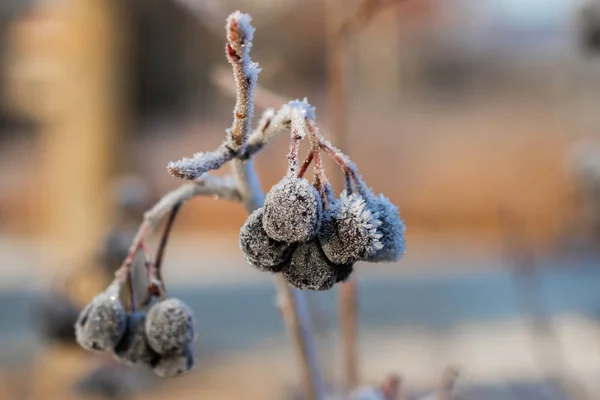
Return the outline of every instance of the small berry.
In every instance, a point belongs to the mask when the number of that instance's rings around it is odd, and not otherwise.
[[[328,260],[320,246],[319,242],[315,239],[305,243],[299,244],[292,255],[290,265],[284,269],[283,274],[288,284],[303,290],[325,291],[330,289],[338,280],[338,272],[341,268]]]
[[[319,239],[324,252],[329,260],[337,264],[344,264],[353,263],[360,259],[374,254],[383,247],[380,241],[382,235],[376,230],[381,224],[376,214],[368,208],[364,198],[357,194],[348,195],[344,192],[341,196],[339,201],[329,202],[330,206],[323,219],[323,224],[319,234]]]
[[[119,342],[123,336],[126,326],[126,312],[119,298],[120,287],[117,283],[113,283],[106,291],[94,297],[91,301],[80,313],[75,326],[75,333],[77,342],[85,349],[95,351],[105,351],[109,349],[113,349]]]
[[[153,305],[148,312],[145,326],[147,339],[150,346],[159,354],[164,356],[177,355],[182,355],[193,342],[195,337],[194,328],[194,321],[192,312],[183,302],[175,298],[171,298],[160,302]]]
[[[259,208],[250,214],[240,231],[239,242],[242,249],[249,263],[261,271],[280,272],[284,263],[289,257],[293,249],[291,245],[285,242],[277,241],[268,236],[263,227],[263,222],[264,208]]]
[[[156,362],[158,355],[148,344],[145,333],[145,328],[146,314],[142,312],[136,312],[127,316],[127,324],[124,336],[114,349],[116,359],[124,363],[131,364],[143,363],[150,366]]]
[[[285,177],[270,190],[265,199],[264,207],[263,226],[267,234],[274,240],[291,243],[296,242],[306,242],[315,236],[320,226],[322,213],[322,204],[320,195],[313,185],[303,178],[297,178]]]
[[[195,367],[195,360],[194,355],[191,349],[186,349],[185,353],[180,355],[160,356],[157,363],[153,368],[154,373],[158,376],[164,378],[169,378],[179,376],[189,371]]]
[[[406,228],[404,222],[400,217],[397,207],[386,197],[381,194],[377,197],[373,196],[369,201],[369,205],[379,216],[381,224],[377,229],[381,236],[380,240],[383,247],[373,254],[364,258],[364,261],[371,262],[391,262],[398,261],[402,258],[406,251],[406,243],[404,235]]]

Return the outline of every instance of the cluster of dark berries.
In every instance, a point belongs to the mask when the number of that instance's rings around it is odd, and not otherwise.
[[[268,191],[263,206],[252,213],[241,228],[239,242],[248,262],[259,270],[283,274],[288,284],[303,290],[324,291],[345,280],[350,276],[357,261],[376,262],[391,262],[400,260],[405,252],[405,226],[396,207],[383,195],[376,196],[365,184],[351,161],[316,133],[308,120],[304,120],[307,135],[314,135],[312,153],[315,159],[315,184],[302,177],[304,169],[298,171],[298,145],[303,136],[301,126],[295,129],[292,121],[292,141],[288,157],[290,161],[287,175]],[[348,177],[346,189],[337,199],[328,183],[319,158],[321,147],[326,148],[331,157],[342,167]]]
[[[122,284],[116,281],[103,292],[95,297],[81,312],[75,326],[76,340],[84,349],[97,352],[111,351],[118,361],[128,364],[138,364],[149,366],[159,377],[175,377],[191,370],[195,364],[192,347],[195,337],[193,316],[191,310],[179,299],[171,298],[157,302],[150,306],[147,312],[138,310],[128,314],[119,298]]]

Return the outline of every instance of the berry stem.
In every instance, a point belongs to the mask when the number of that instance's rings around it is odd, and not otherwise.
[[[308,154],[307,157],[300,168],[300,169],[297,176],[298,178],[302,178],[307,170],[312,161],[314,157],[315,152],[314,149],[311,149]]]
[[[167,290],[164,281],[162,274],[162,267],[164,256],[165,251],[169,236],[171,232],[173,224],[178,213],[181,208],[182,203],[180,202],[174,205],[167,219],[163,233],[160,240],[158,248],[156,254],[153,269],[155,272],[155,277],[160,285],[161,285],[165,295]]]
[[[305,119],[305,122],[311,145],[311,149],[314,153],[315,165],[315,176],[318,188],[320,192],[324,192],[328,190],[329,186],[329,181],[326,175],[323,164],[320,145],[319,135],[316,127],[314,121],[310,121],[309,119]]]

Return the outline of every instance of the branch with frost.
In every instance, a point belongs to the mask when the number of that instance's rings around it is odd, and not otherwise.
[[[214,197],[240,202],[242,199],[233,179],[229,177],[222,178],[210,176],[205,176],[201,180],[191,183],[186,183],[166,194],[148,211],[147,211],[130,247],[128,255],[120,267],[115,274],[116,278],[125,284],[135,256],[138,250],[144,246],[147,239],[154,231],[162,218],[170,212],[176,206],[196,196],[205,195],[216,196]]]

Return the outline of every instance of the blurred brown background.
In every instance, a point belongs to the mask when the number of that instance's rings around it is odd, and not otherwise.
[[[400,287],[388,287],[391,294],[420,287],[454,298],[472,289],[481,296],[498,288],[502,304],[512,304],[503,279],[493,274],[508,269],[502,260],[505,227],[498,211],[500,207],[517,216],[527,242],[536,252],[552,258],[546,265],[574,268],[579,261],[559,262],[561,251],[574,250],[578,256],[596,254],[598,232],[594,199],[583,194],[572,147],[579,139],[600,137],[597,105],[600,75],[593,50],[581,48],[577,15],[583,2],[496,0],[412,0],[387,7],[350,40],[348,52],[346,149],[369,184],[395,201],[407,223],[408,257],[399,264],[359,271],[366,276],[430,273],[448,285],[448,293],[428,281],[399,281]],[[251,14],[257,30],[252,55],[262,68],[259,85],[287,99],[307,97],[316,108],[321,129],[326,133],[331,120],[327,94],[326,2],[317,0],[256,0],[252,1],[166,0],[13,0],[0,2],[0,255],[0,293],[16,303],[21,290],[32,291],[64,275],[75,275],[94,258],[105,235],[118,218],[114,182],[122,176],[133,176],[146,182],[151,203],[180,183],[166,172],[166,163],[218,145],[231,121],[232,98],[216,82],[214,74],[228,68],[223,52],[225,16],[238,8]],[[269,281],[247,269],[237,248],[237,232],[246,215],[240,205],[200,197],[187,203],[178,219],[169,252],[175,284],[222,285]],[[598,308],[591,277],[550,277],[554,311],[570,300],[568,311]],[[266,190],[285,173],[287,140],[281,137],[257,158],[257,168]],[[474,378],[533,376],[518,358],[503,364],[495,354]],[[466,271],[490,271],[489,282],[460,291],[465,281],[445,281],[435,275],[440,272],[453,274]],[[501,351],[512,344],[495,341],[516,327],[479,324],[474,330]],[[403,342],[420,349],[438,344],[436,335],[402,330]],[[417,384],[429,383],[440,368],[412,363]],[[209,373],[203,384],[219,392],[229,385],[226,374]],[[369,377],[385,372],[378,359],[386,349],[369,352]],[[473,313],[491,319],[506,317],[489,297],[490,307]],[[597,328],[577,319],[563,325],[589,335]],[[374,314],[383,307],[402,307],[402,300],[370,302]],[[341,1],[340,18],[352,15],[359,1]],[[269,337],[260,345],[276,354],[286,345]],[[93,294],[100,281],[77,288],[80,301]],[[423,294],[423,301],[413,300],[428,313],[440,303]],[[220,372],[239,364],[219,353]],[[237,354],[247,365],[257,365],[250,349]],[[416,313],[397,311],[404,323],[412,327]],[[600,365],[596,358],[578,372],[592,374]],[[470,352],[452,341],[453,355]],[[285,365],[287,358],[273,356],[272,365]],[[226,312],[244,312],[242,300]],[[464,306],[482,301],[465,295]],[[441,312],[442,326],[455,317]],[[268,300],[257,309],[272,313]],[[369,329],[369,344],[380,340]],[[249,398],[274,396],[260,391]],[[10,357],[21,359],[16,346]],[[47,378],[60,388],[60,378]],[[566,301],[563,289],[575,296]],[[391,327],[385,337],[397,337]],[[423,360],[421,352],[410,359]],[[293,381],[293,370],[284,376]]]

